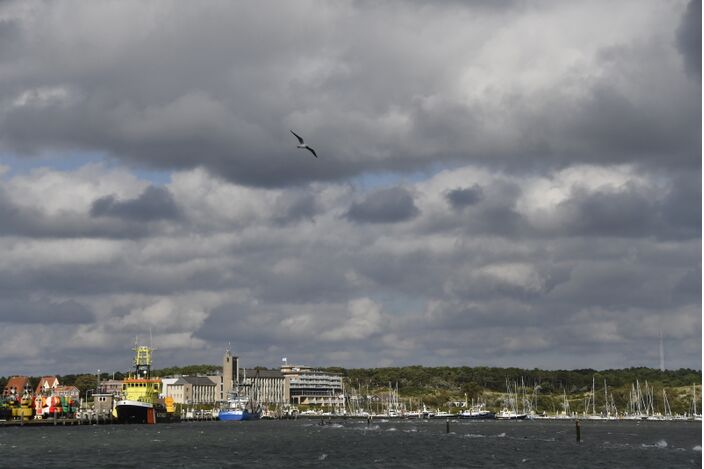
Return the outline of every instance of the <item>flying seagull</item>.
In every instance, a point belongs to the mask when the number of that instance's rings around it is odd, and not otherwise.
[[[313,148],[304,143],[304,141],[301,137],[291,130],[291,133],[298,139],[299,143],[299,145],[297,145],[297,148],[301,148],[309,150],[316,158],[318,158],[316,153]]]

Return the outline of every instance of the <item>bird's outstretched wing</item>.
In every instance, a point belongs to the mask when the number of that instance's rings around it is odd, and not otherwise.
[[[318,157],[315,151],[311,147],[307,146],[306,147],[317,159]]]
[[[301,137],[291,130],[290,131],[298,140],[300,144],[304,144],[304,140]]]

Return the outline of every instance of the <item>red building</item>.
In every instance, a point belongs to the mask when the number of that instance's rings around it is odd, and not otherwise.
[[[31,389],[28,377],[24,376],[13,376],[8,380],[6,385],[3,391],[3,396],[16,395],[21,397],[24,393],[27,389],[31,394]]]

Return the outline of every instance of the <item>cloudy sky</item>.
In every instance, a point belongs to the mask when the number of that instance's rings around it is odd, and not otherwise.
[[[112,1],[0,1],[0,375],[56,373],[130,369],[134,336],[148,342],[151,328],[157,367],[219,362],[228,342],[246,365],[277,366],[282,356],[295,363],[326,366],[365,367],[414,364],[559,368],[659,367],[658,339],[662,332],[668,368],[701,368],[701,7],[699,1],[357,1],[238,2]],[[291,129],[302,135],[321,158],[297,148]]]

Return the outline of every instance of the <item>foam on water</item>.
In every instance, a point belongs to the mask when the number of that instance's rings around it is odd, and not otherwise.
[[[470,438],[485,438],[485,435],[481,434],[473,434],[469,433],[471,434],[465,434],[465,437]]]
[[[662,439],[653,444],[645,444],[645,443],[640,446],[644,447],[665,448],[667,448],[668,444],[664,439]]]
[[[702,450],[702,449],[701,445],[697,445],[692,448],[694,451],[698,451],[701,452]]]

